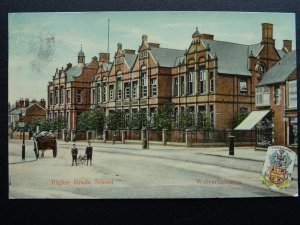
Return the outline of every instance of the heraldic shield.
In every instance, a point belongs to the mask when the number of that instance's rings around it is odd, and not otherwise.
[[[268,148],[266,157],[263,169],[262,174],[261,180],[265,183],[270,187],[273,188],[277,188],[288,187],[290,184],[292,174],[296,157],[296,153],[294,152],[290,149],[283,146],[270,146]]]

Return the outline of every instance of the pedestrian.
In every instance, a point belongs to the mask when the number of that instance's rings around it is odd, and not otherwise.
[[[72,158],[72,167],[74,164],[74,160],[77,167],[77,162],[78,148],[77,150],[76,145],[74,142],[73,147],[71,150]]]
[[[92,164],[92,158],[93,148],[91,147],[91,143],[92,142],[88,141],[88,146],[86,148],[86,152],[85,153],[87,157],[87,162],[86,166],[88,165],[89,159],[90,161],[90,167]]]

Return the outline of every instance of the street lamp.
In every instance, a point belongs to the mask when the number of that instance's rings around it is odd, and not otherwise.
[[[23,131],[22,140],[22,160],[25,160],[25,120],[24,122],[25,118],[24,119],[25,115],[25,111],[23,109],[21,112],[21,117],[19,123],[19,127],[21,127]]]

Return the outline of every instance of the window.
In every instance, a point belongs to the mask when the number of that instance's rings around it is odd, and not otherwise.
[[[288,142],[289,140],[288,144],[291,145],[298,146],[298,133],[297,129],[298,131],[297,121],[297,117],[291,117],[293,118],[289,118],[289,137]]]
[[[96,103],[95,99],[96,95],[95,96],[96,91],[94,87],[92,90],[92,103],[95,104]]]
[[[212,126],[214,123],[214,106],[212,105],[210,105],[210,120]]]
[[[188,75],[188,95],[194,94],[194,91],[195,87],[194,89],[195,77],[195,73],[194,71],[190,71]]]
[[[288,84],[288,107],[291,108],[296,108],[297,106],[297,81],[295,80],[291,81],[289,81]]]
[[[60,104],[63,104],[64,102],[64,93],[63,86],[61,86],[60,89]]]
[[[101,98],[100,100],[101,87],[100,89],[101,86],[100,85],[102,84],[98,83],[97,84],[97,101],[100,102]]]
[[[148,86],[147,81],[147,74],[146,72],[142,72],[141,76],[142,78],[142,97],[146,97],[147,95],[147,84]]]
[[[199,72],[199,93],[202,94],[206,93],[206,78],[207,70],[206,72],[205,68],[201,68]]]
[[[256,105],[259,106],[268,106],[270,105],[270,101],[269,88],[268,86],[264,86],[260,87],[257,87],[256,90]]]
[[[156,96],[157,94],[157,85],[156,80],[157,82],[156,78],[154,79],[149,80],[151,81],[151,85],[150,90],[151,91],[150,95],[152,96]]]
[[[130,120],[129,122],[130,117],[129,110],[125,110],[125,126],[128,127],[129,127],[129,124]]]
[[[132,94],[133,98],[137,98],[138,96],[138,92],[137,94],[138,88],[138,83],[139,82],[135,81],[132,83],[133,87]]]
[[[240,94],[247,94],[247,80],[244,79],[240,79]]]
[[[82,91],[81,90],[77,90],[76,95],[77,103],[81,103],[82,99]]]
[[[174,78],[173,93],[173,96],[178,96],[178,78],[176,78],[178,77]]]
[[[114,100],[114,87],[115,86],[111,85],[110,84],[109,89],[110,100]]]
[[[53,103],[53,92],[50,92],[49,97],[50,105],[54,104]]]
[[[209,86],[210,84],[210,92],[214,92],[214,83],[213,72],[210,72],[210,81],[209,79],[210,83]]]
[[[122,99],[122,84],[121,77],[118,77],[117,80],[117,98],[118,100]]]
[[[67,90],[67,103],[71,103],[71,94],[70,90]]]
[[[182,97],[185,93],[185,89],[184,78],[182,75],[180,78],[180,94]]]
[[[204,126],[206,114],[206,109],[205,105],[200,105],[202,106],[198,106],[198,127],[203,128]]]
[[[130,83],[124,83],[124,93],[125,99],[129,99],[130,97]]]
[[[281,92],[279,84],[278,86],[277,84],[274,88],[274,102],[276,105],[280,105],[281,97]]]
[[[101,89],[102,93],[101,92],[102,95],[102,102],[106,102],[106,87],[107,87],[106,83],[103,83],[102,86],[102,91]]]
[[[59,98],[59,91],[57,86],[55,89],[55,104],[58,104]]]

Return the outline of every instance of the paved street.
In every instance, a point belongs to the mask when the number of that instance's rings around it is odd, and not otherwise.
[[[44,158],[35,159],[33,148],[33,141],[26,141],[26,162],[21,161],[21,140],[9,140],[9,156],[10,198],[188,198],[243,197],[290,196],[297,194],[297,180],[293,180],[291,187],[280,192],[271,191],[259,180],[263,162],[258,160],[248,160],[208,154],[203,149],[152,145],[149,150],[142,150],[140,145],[128,144],[92,143],[94,150],[92,166],[71,166],[71,157],[70,150],[73,143],[58,142],[58,157],[53,158],[51,150],[46,150]],[[86,142],[77,142],[79,154],[84,154]],[[212,154],[215,149],[209,149]]]

